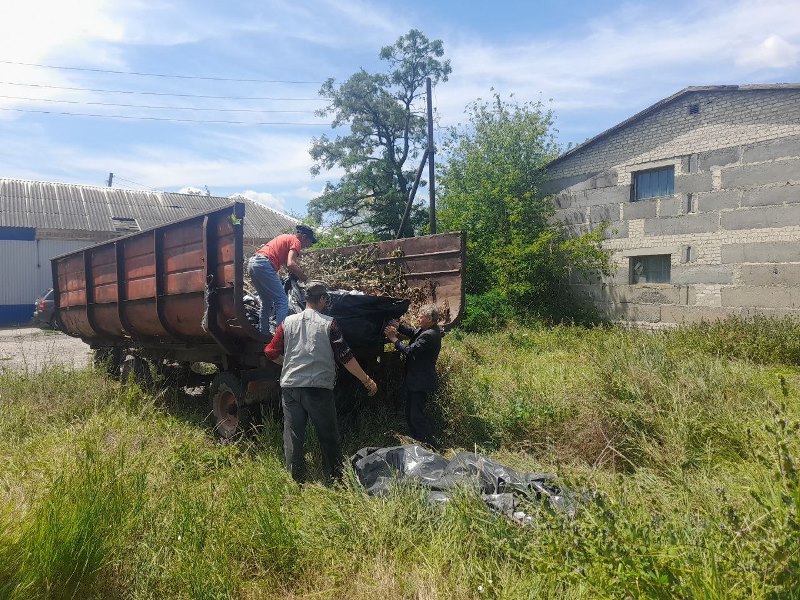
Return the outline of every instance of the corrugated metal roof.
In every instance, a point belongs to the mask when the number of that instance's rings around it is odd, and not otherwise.
[[[141,230],[230,204],[230,198],[151,191],[146,191],[0,178],[0,226],[75,230],[93,232],[116,232],[112,218],[135,218]],[[268,239],[293,228],[298,220],[245,198],[237,196],[237,200],[246,202],[245,238]]]

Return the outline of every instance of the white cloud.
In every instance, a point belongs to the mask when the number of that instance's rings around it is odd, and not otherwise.
[[[292,190],[292,195],[297,198],[307,201],[311,200],[319,196],[322,192],[324,188],[324,185],[320,185],[318,188],[314,188],[307,186],[303,186]]]
[[[793,67],[798,64],[798,60],[800,57],[800,50],[797,45],[793,45],[778,35],[769,35],[761,44],[742,53],[737,61],[742,66],[753,68],[762,68],[773,69]]]
[[[364,34],[372,36],[379,32],[384,36],[395,36],[385,43],[394,42],[396,38],[405,33],[408,27],[404,27],[402,13],[398,15],[396,11],[388,12],[376,10],[372,3],[355,0],[349,0],[345,3],[338,0],[322,0],[322,4],[326,6],[337,14],[357,27]],[[336,19],[341,23],[342,19]]]
[[[452,58],[453,76],[437,90],[438,108],[445,124],[461,120],[463,105],[478,97],[488,97],[491,86],[504,94],[514,91],[519,99],[554,98],[553,107],[560,113],[577,110],[637,110],[686,86],[725,83],[753,83],[754,68],[791,67],[797,65],[800,40],[800,4],[795,0],[781,0],[757,3],[742,0],[728,3],[702,1],[682,10],[679,18],[673,5],[658,6],[625,4],[603,18],[575,24],[568,34],[537,35],[529,41],[504,43],[464,35],[445,41],[446,52]],[[751,58],[741,61],[740,48],[749,48],[745,55]]]
[[[0,22],[4,23],[3,34],[0,38],[0,55],[7,59],[29,62],[68,52],[72,55],[81,54],[97,59],[96,55],[89,51],[95,42],[116,42],[123,39],[125,26],[112,16],[113,3],[102,0],[83,0],[76,2],[65,2],[61,0],[39,0],[33,3],[22,0],[5,0],[0,7]]]
[[[206,195],[205,190],[195,187],[187,186],[180,189],[176,192],[182,194],[197,195]]]
[[[285,211],[285,203],[283,199],[275,196],[271,193],[267,192],[259,192],[252,190],[247,190],[231,196],[233,197],[240,195],[270,208],[283,212]]]

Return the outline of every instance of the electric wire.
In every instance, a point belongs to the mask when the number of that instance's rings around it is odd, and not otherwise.
[[[113,179],[136,185],[144,188],[151,191],[157,192],[158,190],[154,188],[145,185],[128,179],[126,179],[115,174]]]
[[[303,97],[277,97],[265,96],[261,97],[205,95],[178,93],[157,92],[147,91],[115,90],[92,88],[50,85],[0,81],[0,85],[6,85],[52,89],[79,91],[83,91],[139,95],[147,95],[194,98],[216,99],[239,100],[263,100],[286,101],[312,101],[329,100],[330,98],[320,96],[315,98]]]
[[[229,112],[260,113],[294,113],[313,114],[317,111],[309,110],[284,110],[262,109],[231,109],[225,108],[191,107],[152,105],[147,105],[85,101],[26,97],[18,96],[0,95],[0,98],[7,99],[55,103],[63,103],[79,105],[85,105],[119,107],[151,109],[183,110],[196,111]]]
[[[114,115],[87,113],[77,113],[62,111],[53,111],[4,107],[0,107],[0,110],[27,113],[60,115],[86,117],[109,118],[132,120],[145,120],[167,122],[211,124],[232,124],[241,125],[264,126],[280,125],[287,126],[330,126],[332,123],[311,123],[279,121],[260,122],[256,121],[209,120],[145,116]]]
[[[4,64],[63,70],[129,75],[152,77],[215,81],[255,83],[277,83],[300,84],[320,84],[325,83],[322,81],[300,80],[262,79],[233,78],[212,76],[202,76],[186,75],[114,70],[96,68],[80,67],[61,66],[3,60],[0,60],[0,64]]]

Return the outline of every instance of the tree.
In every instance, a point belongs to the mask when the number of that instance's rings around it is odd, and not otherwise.
[[[367,227],[381,238],[397,237],[402,216],[411,191],[418,162],[424,152],[426,133],[424,111],[417,101],[423,93],[426,78],[430,77],[433,84],[446,80],[451,71],[449,60],[440,60],[444,55],[442,40],[430,40],[418,30],[413,29],[398,39],[394,45],[382,48],[379,57],[389,65],[386,73],[369,73],[362,69],[338,87],[331,78],[321,86],[320,95],[331,99],[329,107],[318,112],[320,116],[333,116],[332,127],[350,125],[350,134],[330,138],[326,135],[313,139],[310,153],[315,162],[311,170],[313,175],[338,167],[345,173],[337,183],[327,182],[321,195],[309,202],[309,213],[317,223],[331,217],[335,226],[346,229]],[[415,227],[425,221],[425,213],[417,206],[402,234],[412,235]]]
[[[559,312],[556,305],[563,300],[561,284],[571,268],[585,272],[597,269],[608,272],[608,256],[601,246],[602,229],[573,238],[566,236],[560,226],[552,223],[553,206],[542,190],[546,177],[546,164],[558,155],[559,147],[554,138],[552,111],[545,111],[541,103],[505,101],[496,93],[490,103],[478,100],[467,107],[469,125],[451,128],[445,148],[449,160],[440,170],[439,224],[442,230],[462,230],[467,232],[467,255],[466,290],[470,294],[498,293],[519,307],[553,315]]]

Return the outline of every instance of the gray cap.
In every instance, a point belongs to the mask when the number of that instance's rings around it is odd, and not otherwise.
[[[327,284],[325,282],[318,280],[309,280],[305,285],[305,292],[306,296],[321,296],[327,294],[328,290]]]

